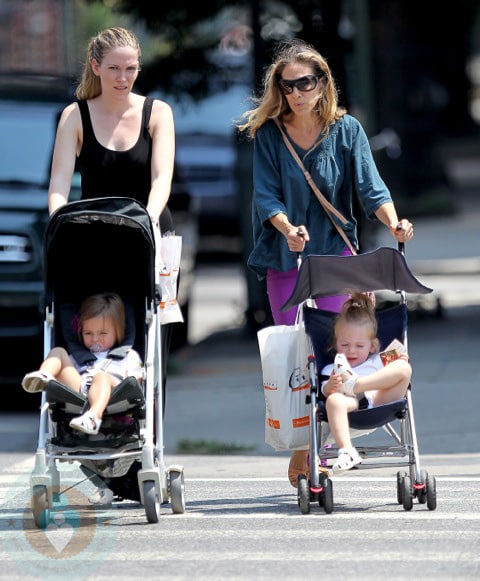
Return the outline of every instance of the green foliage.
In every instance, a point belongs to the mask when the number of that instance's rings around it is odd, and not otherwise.
[[[182,454],[203,455],[217,455],[238,454],[253,451],[255,450],[255,446],[243,446],[230,443],[225,443],[209,440],[199,440],[195,441],[186,439],[182,439],[177,444],[176,453]]]
[[[87,45],[90,39],[98,34],[102,30],[114,26],[130,27],[132,24],[132,19],[125,13],[115,10],[115,5],[119,3],[114,0],[109,2],[100,0],[75,0],[75,44],[76,64],[79,69],[83,64],[83,60],[85,56]]]
[[[184,33],[201,20],[208,20],[212,18],[223,8],[227,6],[238,5],[250,6],[249,0],[210,0],[207,2],[202,2],[192,3],[191,0],[177,0],[171,4],[163,2],[147,0],[118,0],[115,3],[116,7],[140,20],[144,21],[149,29],[156,32],[168,30],[168,34],[184,36]]]

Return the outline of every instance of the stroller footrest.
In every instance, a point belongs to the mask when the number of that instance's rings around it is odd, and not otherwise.
[[[50,405],[51,408],[62,408],[65,412],[77,414],[81,413],[87,400],[84,395],[57,381],[53,380],[47,384],[46,391],[46,400]]]
[[[107,414],[116,414],[124,412],[133,408],[141,408],[145,406],[145,400],[142,388],[136,378],[132,377],[128,377],[114,388],[105,412]]]
[[[145,404],[145,400],[143,391],[138,382],[134,377],[128,377],[114,388],[105,412],[108,415],[121,413],[136,407],[142,408]],[[57,381],[53,380],[47,384],[46,393],[46,399],[51,408],[61,409],[67,413],[77,414],[81,413],[87,401],[86,396]]]

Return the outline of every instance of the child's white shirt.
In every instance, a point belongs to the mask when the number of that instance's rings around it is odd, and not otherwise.
[[[105,371],[116,379],[116,385],[129,376],[133,376],[137,378],[144,378],[144,370],[142,361],[139,355],[134,349],[130,349],[122,359],[110,359],[107,366],[105,368],[105,362],[110,352],[106,351],[95,353],[96,361],[89,365],[79,365],[73,356],[70,357],[76,369],[82,377],[82,392],[85,391],[87,378],[93,376],[100,371]]]

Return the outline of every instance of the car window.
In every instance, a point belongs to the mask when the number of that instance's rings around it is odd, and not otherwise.
[[[9,102],[0,102],[0,148],[2,152],[0,159],[0,181],[17,181],[41,185],[47,183],[58,115],[60,110],[58,104],[37,104]]]

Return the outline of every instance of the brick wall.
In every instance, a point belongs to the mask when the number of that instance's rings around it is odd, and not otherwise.
[[[65,64],[63,40],[64,36],[63,0],[0,0],[0,70],[32,70],[49,73],[64,73]]]

